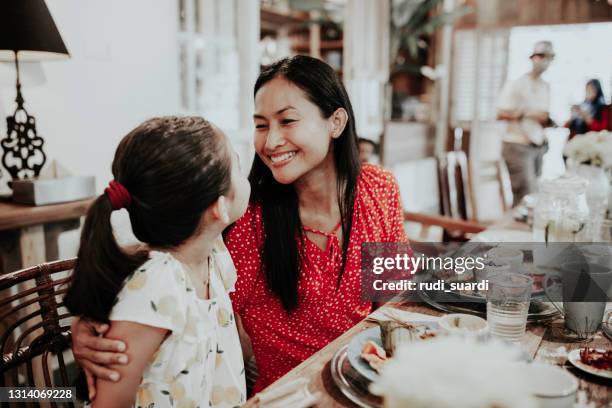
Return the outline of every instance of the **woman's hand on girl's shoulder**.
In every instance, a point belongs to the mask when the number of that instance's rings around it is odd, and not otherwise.
[[[108,336],[121,341],[127,346],[125,352],[130,363],[112,363],[108,368],[118,373],[118,379],[99,378],[97,384],[98,396],[93,402],[94,408],[101,407],[127,407],[133,405],[144,371],[149,364],[153,355],[159,348],[169,331],[165,329],[129,321],[113,321],[107,333]]]
[[[96,394],[95,379],[100,378],[111,380],[119,380],[120,376],[118,372],[106,367],[111,364],[127,364],[128,360],[128,356],[122,353],[127,349],[126,344],[122,341],[109,339],[102,337],[109,331],[109,325],[80,318],[75,317],[71,325],[72,337],[72,350],[75,357],[80,366],[84,369],[87,379],[90,400],[94,399]]]

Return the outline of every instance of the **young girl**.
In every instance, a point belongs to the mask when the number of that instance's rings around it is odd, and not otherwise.
[[[225,227],[240,217],[246,209],[250,188],[246,178],[240,172],[237,155],[222,132],[204,119],[196,117],[165,117],[148,120],[128,134],[118,146],[112,166],[113,179],[104,193],[91,206],[84,225],[73,281],[65,298],[65,304],[74,315],[111,324],[106,337],[125,342],[129,363],[111,366],[121,375],[114,380],[98,379],[93,406],[122,406],[232,407],[244,403],[246,399],[243,363],[239,340],[228,292],[233,290],[236,274],[220,236]],[[130,253],[119,247],[114,238],[110,220],[112,211],[127,208],[134,235],[149,248]]]

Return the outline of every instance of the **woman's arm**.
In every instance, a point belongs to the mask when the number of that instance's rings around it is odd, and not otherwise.
[[[609,122],[610,110],[609,106],[603,105],[599,120],[595,118],[589,124],[589,131],[598,131],[607,130],[609,127]]]
[[[234,312],[237,329],[239,335],[242,351],[243,357],[245,364],[253,357],[254,353],[253,354],[252,344],[250,338],[244,329],[240,316]]]
[[[126,345],[121,341],[113,340],[101,337],[107,333],[109,329],[109,325],[75,317],[72,322],[71,327],[72,350],[75,358],[84,371],[87,379],[88,392],[90,401],[94,399],[96,394],[96,378],[104,378],[110,380],[117,380],[120,378],[117,372],[107,368],[107,365],[114,364],[125,364],[129,361],[126,354],[121,354],[126,350]]]
[[[594,119],[589,113],[581,109],[579,109],[579,114],[586,124],[590,126],[592,123]]]
[[[125,352],[129,359],[130,363],[126,365],[111,364],[109,369],[119,372],[120,378],[116,381],[110,381],[105,378],[98,378],[96,398],[92,402],[94,408],[103,407],[131,407],[134,402],[138,387],[141,382],[143,372],[149,363],[152,356],[157,350],[169,331],[164,329],[127,321],[115,321],[111,323],[107,338],[122,341],[128,346]]]

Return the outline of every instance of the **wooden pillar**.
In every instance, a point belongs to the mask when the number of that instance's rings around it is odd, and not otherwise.
[[[452,52],[452,39],[453,29],[452,25],[448,24],[442,27],[440,37],[440,41],[439,52],[436,65],[442,65],[445,69],[446,74],[442,76],[436,83],[436,93],[435,97],[438,102],[434,111],[437,111],[436,120],[436,134],[435,153],[440,153],[445,151],[447,145],[448,131],[450,120],[449,121],[450,99],[450,90],[451,82],[450,78],[452,70],[451,62]],[[456,4],[456,0],[444,0],[443,7],[445,12],[453,10]]]
[[[310,56],[320,59],[321,57],[321,29],[320,25],[317,21],[320,17],[320,12],[316,10],[310,11],[310,19],[315,22],[310,24],[309,37],[309,44]]]

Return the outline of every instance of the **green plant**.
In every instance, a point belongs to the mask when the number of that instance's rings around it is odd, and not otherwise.
[[[472,8],[466,5],[460,6],[450,11],[439,11],[439,4],[444,0],[393,0],[392,5],[392,22],[390,44],[390,51],[392,71],[404,70],[408,69],[402,55],[406,50],[414,62],[418,60],[419,49],[427,49],[427,43],[423,38],[433,34],[438,29],[447,24],[451,24],[457,19],[472,12]]]

